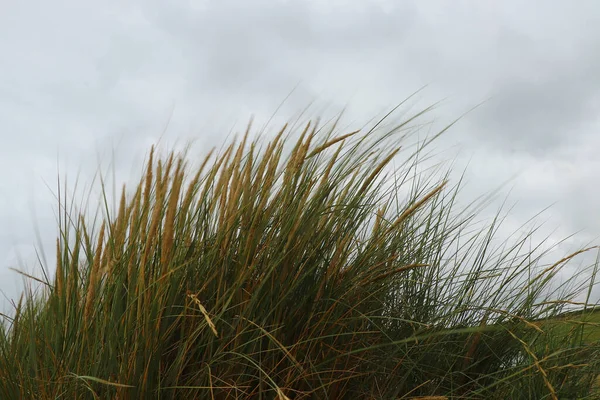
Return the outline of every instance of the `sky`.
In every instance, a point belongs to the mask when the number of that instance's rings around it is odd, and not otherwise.
[[[105,170],[114,159],[116,181],[120,184],[138,177],[150,146],[160,140],[166,147],[194,139],[198,157],[222,141],[231,130],[242,130],[251,115],[262,121],[275,113],[274,125],[293,117],[312,102],[314,116],[344,109],[348,122],[364,122],[386,111],[420,89],[408,111],[414,112],[441,101],[424,119],[436,130],[463,116],[435,145],[440,160],[455,162],[455,180],[465,170],[465,184],[460,195],[464,202],[489,193],[511,178],[488,210],[492,215],[507,195],[512,206],[503,232],[508,234],[551,205],[536,221],[543,226],[536,238],[548,237],[551,244],[576,233],[556,248],[560,256],[587,244],[600,244],[600,185],[596,184],[600,166],[600,51],[600,3],[596,1],[321,1],[206,1],[23,0],[3,3],[0,15],[0,281],[0,288],[9,299],[19,296],[23,279],[11,267],[40,276],[35,249],[41,245],[51,266],[57,232],[55,195],[58,175],[71,184],[78,178],[81,185],[90,184],[99,165]],[[566,273],[578,273],[577,265],[595,257],[582,255]],[[0,295],[0,312],[10,310],[8,299]]]

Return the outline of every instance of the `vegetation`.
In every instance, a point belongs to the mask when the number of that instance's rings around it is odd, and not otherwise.
[[[600,373],[599,342],[584,335],[595,322],[579,319],[577,324],[557,319],[582,295],[588,302],[593,279],[583,288],[568,282],[557,288],[554,277],[578,252],[545,266],[537,249],[525,250],[529,235],[495,245],[500,217],[483,230],[473,225],[479,203],[457,208],[458,184],[451,186],[447,175],[420,169],[423,151],[436,136],[405,149],[398,144],[409,144],[420,113],[393,127],[379,120],[371,129],[339,134],[336,121],[319,126],[283,127],[272,140],[250,139],[250,126],[241,142],[211,153],[193,169],[186,152],[160,157],[152,149],[142,178],[132,192],[123,187],[118,209],[112,211],[105,193],[99,219],[87,218],[61,195],[55,278],[41,279],[42,291],[28,290],[17,304],[14,317],[0,328],[0,399],[178,399],[182,398],[215,399],[369,399],[557,399],[598,398],[594,381]]]

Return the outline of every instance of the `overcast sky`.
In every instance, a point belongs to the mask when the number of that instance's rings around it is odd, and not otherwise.
[[[346,107],[348,121],[367,121],[426,85],[413,106],[413,112],[438,100],[445,100],[424,119],[441,127],[483,101],[489,100],[466,116],[436,144],[440,159],[455,160],[459,171],[469,162],[462,198],[466,201],[489,192],[517,173],[508,202],[516,203],[506,223],[509,232],[549,205],[557,203],[537,221],[545,223],[542,233],[556,239],[581,231],[558,250],[565,252],[600,237],[599,199],[600,145],[600,2],[596,1],[318,1],[158,1],[22,0],[2,3],[0,21],[0,287],[10,298],[18,295],[22,279],[8,267],[35,271],[36,224],[48,257],[52,262],[56,232],[56,202],[46,184],[55,190],[58,168],[73,181],[79,170],[81,184],[89,184],[99,163],[108,165],[114,147],[118,181],[136,178],[150,145],[156,142],[169,122],[163,141],[196,139],[198,153],[218,143],[234,126],[241,130],[251,114],[266,119],[296,87],[275,121],[284,121],[315,100],[314,113]],[[7,311],[5,298],[0,298],[1,310]]]

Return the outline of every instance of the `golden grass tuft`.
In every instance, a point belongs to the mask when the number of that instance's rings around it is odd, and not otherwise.
[[[318,121],[305,123],[299,131],[286,123],[272,138],[252,137],[252,121],[241,138],[211,151],[194,166],[185,154],[172,152],[162,159],[152,146],[143,174],[135,186],[122,186],[117,209],[110,211],[104,191],[100,227],[82,211],[72,213],[62,196],[54,282],[23,273],[46,288],[38,297],[29,292],[20,298],[8,327],[0,330],[0,399],[108,398],[313,399],[379,398],[440,400],[454,398],[474,399],[541,398],[587,398],[600,371],[599,343],[584,341],[584,334],[595,322],[573,318],[559,320],[568,305],[580,307],[589,315],[589,299],[582,302],[578,296],[595,285],[554,288],[552,279],[568,262],[591,248],[577,251],[549,267],[540,263],[538,253],[528,252],[528,237],[510,245],[493,247],[497,221],[482,231],[473,233],[473,209],[454,210],[459,186],[451,186],[448,172],[419,169],[423,142],[411,143],[413,130],[408,124],[425,114],[421,112],[387,130],[379,120],[369,129],[338,133],[337,121],[321,126]]]

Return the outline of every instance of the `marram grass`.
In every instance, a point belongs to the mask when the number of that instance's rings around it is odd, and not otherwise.
[[[420,146],[411,152],[401,148],[409,131],[407,122],[398,126],[348,133],[331,126],[305,125],[294,142],[287,125],[271,140],[251,139],[248,131],[239,144],[232,143],[222,152],[212,152],[193,169],[186,154],[172,153],[163,159],[151,150],[144,175],[135,189],[123,191],[117,212],[110,212],[105,198],[100,224],[79,214],[62,199],[54,280],[44,282],[41,296],[27,291],[17,304],[14,317],[0,329],[0,399],[569,399],[598,398],[594,381],[600,373],[599,342],[583,340],[592,322],[556,319],[582,290],[552,290],[552,279],[576,253],[552,265],[541,265],[539,256],[525,250],[527,237],[495,249],[492,244],[498,221],[482,231],[473,232],[474,206],[456,211],[455,196],[458,188],[446,179],[418,173]]]

